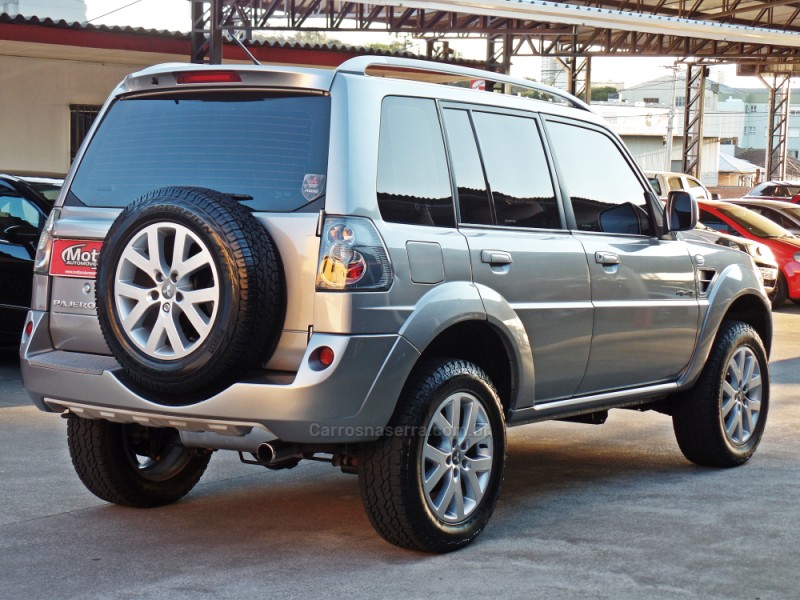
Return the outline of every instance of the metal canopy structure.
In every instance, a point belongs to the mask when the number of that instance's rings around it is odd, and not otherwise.
[[[791,76],[800,73],[800,0],[573,0],[555,3],[546,0],[337,0],[192,0],[192,61],[221,63],[222,38],[224,31],[250,40],[254,32],[321,31],[406,33],[426,40],[430,58],[447,58],[452,39],[483,38],[487,43],[486,64],[489,69],[508,73],[513,56],[553,56],[567,69],[571,92],[589,97],[590,60],[594,57],[673,57],[686,62],[689,70],[708,64],[736,64],[742,75],[763,75],[762,80],[788,81]],[[781,176],[785,169],[785,127],[781,125],[783,112],[788,113],[788,84],[776,84],[779,93],[772,94],[771,114],[776,114],[769,151],[770,176]],[[696,144],[702,129],[702,111],[687,117],[684,141]],[[698,146],[684,146],[684,167],[697,175],[700,167]],[[703,97],[704,76],[690,92],[691,96]]]
[[[536,0],[380,0],[376,3],[357,0],[193,0],[193,31],[209,35],[222,30],[245,32],[249,35],[255,30],[280,32],[290,30],[406,33],[441,40],[456,38],[511,36],[515,55],[526,53],[544,56],[631,56],[690,57],[750,65],[761,70],[768,65],[800,64],[800,2],[785,0],[759,1],[737,0],[614,0],[555,2]]]

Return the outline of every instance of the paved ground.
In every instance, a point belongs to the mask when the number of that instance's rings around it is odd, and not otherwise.
[[[498,508],[486,531],[474,545],[452,555],[432,556],[400,550],[381,541],[371,528],[358,500],[357,480],[323,464],[306,463],[291,471],[274,472],[240,464],[234,453],[217,453],[204,479],[186,499],[170,507],[147,510],[126,509],[102,503],[84,489],[72,470],[65,443],[65,425],[59,417],[35,411],[21,391],[14,354],[0,356],[0,598],[32,600],[40,598],[451,598],[757,598],[800,598],[800,354],[800,308],[788,305],[775,314],[776,336],[772,360],[773,396],[766,437],[754,459],[743,467],[725,471],[696,468],[683,459],[675,443],[668,417],[616,410],[603,427],[553,422],[511,430],[507,478]]]

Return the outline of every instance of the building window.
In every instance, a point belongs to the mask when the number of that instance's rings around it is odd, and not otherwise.
[[[659,98],[655,97],[652,97],[648,98],[646,97],[642,100],[646,103],[658,104],[659,102]]]
[[[70,160],[73,161],[77,153],[93,122],[100,110],[101,106],[97,105],[70,105]]]
[[[747,112],[753,113],[757,112],[758,108],[758,106],[754,104],[750,104],[752,105],[747,105]]]
[[[800,107],[792,107],[794,108],[790,108],[789,112],[790,116],[796,116],[800,115]]]
[[[798,157],[798,150],[788,150],[788,155],[790,158],[797,159]]]
[[[754,135],[756,132],[756,127],[754,126],[745,126],[744,129],[744,134],[747,135]]]
[[[681,107],[685,106],[685,100],[686,100],[685,96],[678,96],[675,103],[677,107]]]

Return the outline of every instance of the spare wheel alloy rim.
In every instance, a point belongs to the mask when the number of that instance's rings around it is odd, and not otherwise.
[[[427,505],[438,518],[447,523],[458,523],[471,516],[478,507],[487,490],[494,465],[494,449],[491,425],[485,409],[479,399],[470,392],[457,392],[447,397],[437,408],[428,424],[421,455],[422,488]]]
[[[120,325],[131,342],[148,357],[161,360],[178,360],[190,354],[208,338],[218,312],[220,293],[218,271],[210,250],[198,235],[185,226],[170,222],[159,222],[147,226],[135,233],[122,251],[117,267],[113,294]]]

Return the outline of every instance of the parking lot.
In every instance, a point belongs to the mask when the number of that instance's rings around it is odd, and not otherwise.
[[[321,463],[304,463],[292,470],[276,472],[240,464],[236,453],[217,453],[201,483],[181,503],[157,509],[137,510],[108,505],[86,491],[72,469],[65,442],[65,424],[59,416],[41,413],[29,404],[20,384],[16,356],[11,351],[0,356],[0,598],[207,598],[216,597],[323,598],[430,597],[471,598],[495,596],[537,598],[796,598],[800,582],[799,515],[800,350],[800,308],[788,303],[774,314],[776,335],[771,359],[772,403],[765,439],[752,461],[743,467],[724,471],[694,467],[683,458],[675,444],[669,417],[652,413],[613,411],[603,427],[556,422],[511,429],[506,483],[495,515],[477,542],[456,554],[434,556],[405,551],[383,542],[372,530],[359,502],[357,479]]]

